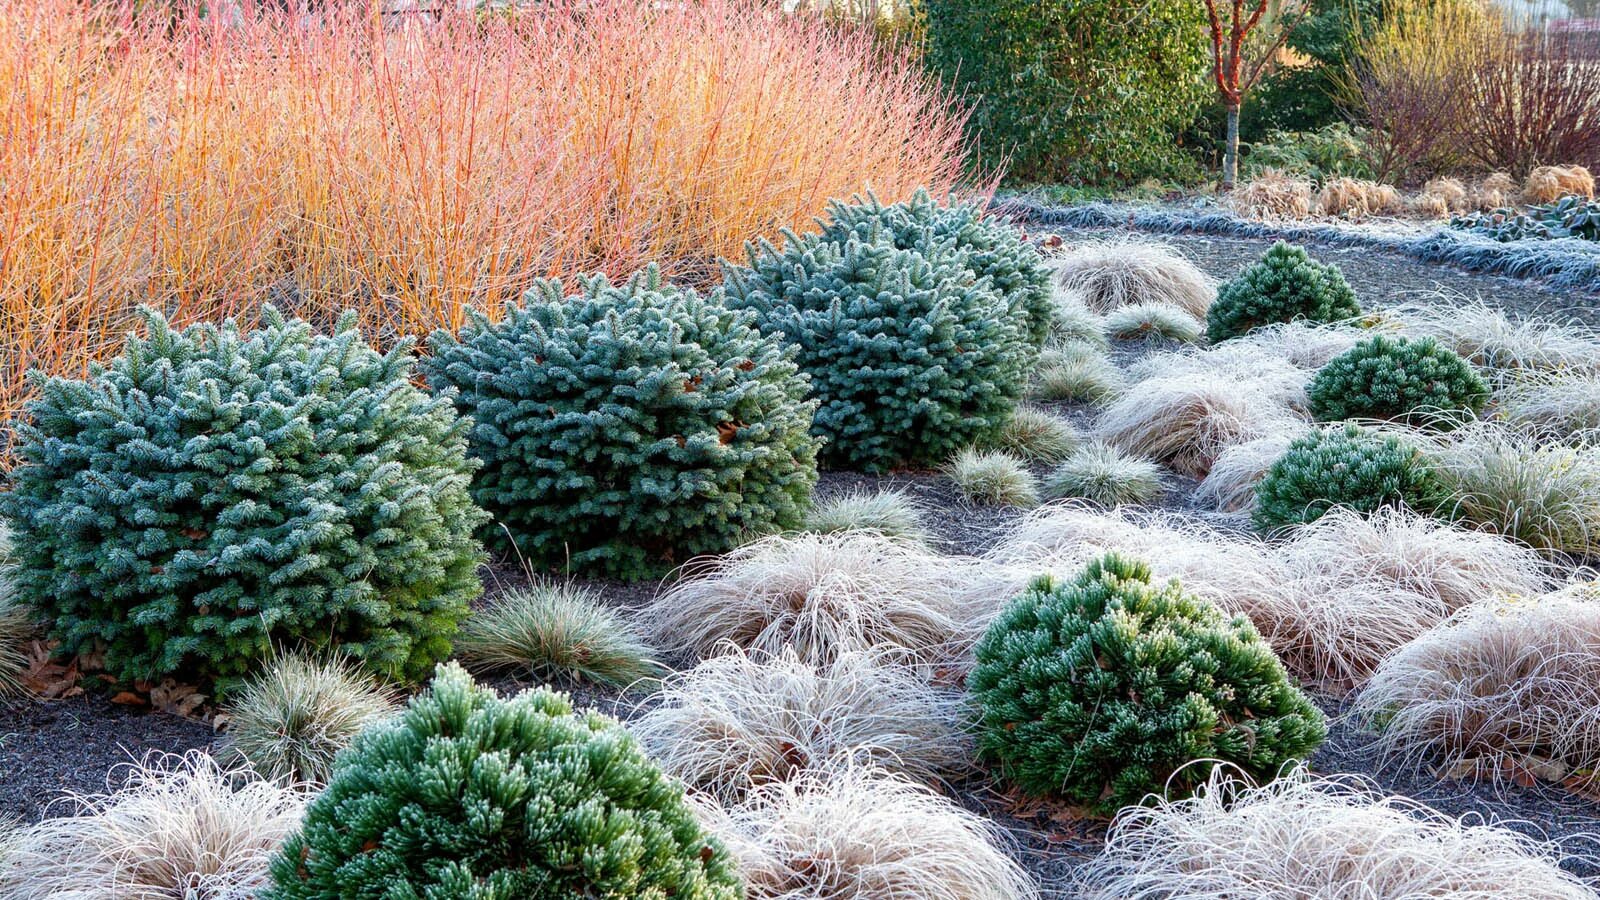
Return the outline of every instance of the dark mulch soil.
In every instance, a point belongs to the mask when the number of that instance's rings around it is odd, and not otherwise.
[[[63,792],[102,791],[113,767],[153,751],[177,752],[214,745],[216,738],[209,726],[159,713],[149,713],[90,697],[65,701],[0,704],[0,816],[26,820],[71,812],[70,807],[49,804]],[[1318,701],[1333,721],[1331,737],[1312,762],[1318,772],[1356,774],[1373,779],[1383,790],[1420,799],[1451,815],[1477,816],[1561,841],[1567,850],[1582,857],[1569,863],[1576,872],[1600,876],[1600,803],[1549,788],[1495,787],[1440,780],[1429,772],[1397,769],[1378,758],[1365,734],[1339,718],[1341,702],[1323,697]],[[1369,309],[1409,301],[1443,288],[1500,306],[1517,316],[1540,315],[1600,322],[1595,296],[1559,292],[1531,282],[1477,275],[1367,250],[1312,246],[1313,256],[1338,263]],[[955,787],[958,802],[1001,823],[1015,838],[1014,852],[1051,896],[1063,896],[1073,867],[1096,853],[1105,823],[1018,817],[999,787],[980,775]],[[933,471],[876,477],[850,473],[825,473],[818,490],[819,500],[856,490],[902,489],[926,510],[927,522],[950,553],[981,553],[1019,513],[965,505],[948,480]],[[1161,237],[1217,277],[1228,277],[1259,256],[1267,246],[1263,241],[1222,237],[1181,235]],[[657,584],[590,583],[610,604],[635,609],[653,596]],[[625,718],[643,701],[581,686],[574,691],[576,701]],[[528,580],[515,562],[494,567],[487,576],[490,595]],[[1166,506],[1185,507],[1193,482],[1172,477]],[[1148,350],[1125,344],[1116,354],[1120,361]],[[1081,421],[1087,410],[1057,404],[1056,409]],[[508,677],[494,683],[507,691],[520,685]]]
[[[60,701],[0,703],[0,818],[31,821],[50,815],[72,814],[74,805],[60,800],[65,793],[99,793],[121,782],[117,768],[153,753],[180,753],[211,747],[217,737],[208,724],[136,707],[113,704],[103,697],[88,695]]]

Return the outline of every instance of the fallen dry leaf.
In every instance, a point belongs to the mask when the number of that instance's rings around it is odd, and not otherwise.
[[[169,677],[150,690],[150,702],[157,709],[170,714],[193,719],[208,698],[205,694],[199,693],[198,688],[192,685],[180,684]]]

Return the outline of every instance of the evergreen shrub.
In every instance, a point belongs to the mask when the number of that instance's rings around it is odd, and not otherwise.
[[[1358,317],[1361,310],[1354,293],[1337,267],[1313,261],[1303,248],[1279,241],[1262,258],[1219,287],[1216,301],[1210,307],[1207,318],[1207,335],[1212,344],[1243,335],[1261,326],[1302,320],[1317,323],[1328,323]]]
[[[1259,781],[1270,780],[1289,762],[1307,757],[1327,734],[1323,715],[1290,680],[1282,664],[1246,617],[1228,615],[1183,590],[1176,581],[1154,585],[1148,565],[1112,553],[1090,563],[1078,577],[1064,581],[1041,575],[997,617],[976,647],[977,664],[968,682],[980,710],[979,752],[1029,795],[1054,796],[1105,813],[1140,803],[1151,793],[1178,799],[1205,782],[1217,765],[1233,766]]]
[[[799,236],[787,231],[783,250],[763,240],[749,247],[749,267],[725,266],[726,303],[735,308],[754,311],[760,330],[795,348],[819,403],[812,431],[823,438],[822,459],[830,464],[879,471],[906,465],[934,467],[965,446],[991,444],[1009,420],[1025,386],[1025,373],[1035,356],[1024,323],[1009,315],[1007,300],[984,278],[974,278],[961,253],[944,244],[919,250],[900,250],[877,229],[839,244],[815,235]]]
[[[1353,423],[1315,430],[1293,442],[1257,485],[1253,521],[1258,529],[1269,532],[1314,521],[1336,506],[1349,508],[1367,514],[1386,507],[1405,507],[1427,514],[1441,507],[1445,495],[1440,478],[1418,447],[1398,435],[1385,434]]]
[[[1431,338],[1416,339],[1378,335],[1362,341],[1330,361],[1317,372],[1308,391],[1310,412],[1321,422],[1357,418],[1389,420],[1448,427],[1482,410],[1489,396],[1489,385],[1469,363]]]
[[[572,900],[642,898],[685,900],[734,900],[743,894],[729,853],[695,821],[680,786],[666,777],[620,724],[595,712],[575,713],[566,696],[539,688],[505,700],[477,684],[456,664],[440,666],[431,686],[396,717],[363,732],[337,760],[327,789],[309,804],[301,830],[287,839],[271,865],[274,886],[266,900],[321,900],[334,897],[434,900]]]
[[[497,322],[474,312],[458,335],[436,331],[423,369],[436,389],[454,389],[457,407],[472,418],[471,451],[484,465],[473,485],[474,498],[497,518],[485,537],[498,545],[512,544],[522,557],[539,568],[630,578],[653,577],[695,555],[726,551],[750,535],[796,528],[803,523],[816,479],[816,442],[809,434],[814,404],[804,399],[808,387],[787,350],[752,327],[751,316],[665,282],[653,266],[614,286],[601,274],[583,280],[576,295],[564,296],[560,280],[540,281]]]
[[[12,490],[0,495],[0,510],[14,525],[17,595],[51,621],[64,654],[103,648],[107,672],[124,681],[167,677],[228,682],[249,672],[276,647],[337,647],[367,669],[389,676],[419,678],[449,653],[451,635],[481,586],[476,571],[483,554],[472,533],[486,519],[468,494],[467,423],[457,418],[448,397],[433,397],[413,387],[410,342],[383,355],[364,344],[350,315],[328,337],[268,307],[258,330],[246,332],[233,322],[174,330],[158,313],[145,311],[146,337],[129,336],[124,352],[82,379],[41,378],[21,434]]]
[[[1203,5],[1185,0],[927,0],[918,5],[926,24],[926,63],[941,80],[972,101],[969,125],[981,162],[1026,182],[1129,184],[1148,178],[1188,177],[1197,169],[1177,138],[1211,91]]]
[[[1016,228],[993,217],[985,217],[981,208],[972,204],[942,205],[921,188],[907,201],[886,206],[870,193],[847,204],[835,201],[830,204],[828,221],[822,222],[824,239],[843,244],[853,235],[869,239],[876,227],[899,249],[929,253],[940,244],[951,244],[965,255],[967,267],[978,277],[988,276],[991,285],[1006,297],[1013,316],[1025,322],[1032,344],[1042,347],[1051,334],[1056,309],[1049,272],[1040,254]]]

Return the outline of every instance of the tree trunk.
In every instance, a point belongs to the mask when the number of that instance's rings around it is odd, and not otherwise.
[[[1232,103],[1226,105],[1227,126],[1226,141],[1223,162],[1222,184],[1223,190],[1231,190],[1236,184],[1238,172],[1240,104]]]

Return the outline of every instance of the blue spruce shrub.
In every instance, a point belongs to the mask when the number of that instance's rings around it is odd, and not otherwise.
[[[965,264],[977,277],[988,276],[991,284],[1006,297],[1013,316],[1026,323],[1027,336],[1036,347],[1042,347],[1050,335],[1055,309],[1050,276],[1040,255],[1013,226],[993,217],[985,218],[980,207],[970,204],[941,205],[924,189],[919,189],[909,201],[885,206],[871,193],[848,204],[833,200],[829,207],[829,221],[821,222],[823,239],[843,244],[852,236],[869,237],[877,227],[900,249],[914,249],[926,253],[939,244],[952,244],[965,255]]]
[[[454,388],[457,407],[472,418],[471,451],[484,464],[473,484],[473,496],[497,518],[485,537],[502,546],[509,542],[534,566],[631,578],[654,576],[692,556],[726,551],[751,535],[801,527],[816,479],[816,441],[809,432],[814,405],[789,351],[751,326],[751,315],[664,283],[653,266],[619,286],[598,275],[583,280],[577,294],[565,297],[560,281],[541,281],[495,323],[474,312],[458,336],[435,332],[424,370],[435,389]]]
[[[1350,423],[1318,429],[1294,441],[1258,484],[1252,518],[1257,529],[1268,533],[1315,521],[1337,505],[1367,514],[1386,507],[1405,507],[1428,514],[1443,506],[1445,492],[1439,477],[1417,446],[1403,438]]]
[[[1207,338],[1214,343],[1241,336],[1260,326],[1297,321],[1329,323],[1361,316],[1361,310],[1354,293],[1336,265],[1317,263],[1300,247],[1279,242],[1267,251],[1262,258],[1219,287],[1218,294],[1207,314]]]
[[[678,784],[666,777],[620,724],[595,712],[575,713],[566,696],[539,688],[505,700],[477,684],[455,664],[440,667],[429,690],[412,699],[406,711],[361,733],[337,759],[327,788],[309,804],[301,830],[288,838],[270,865],[274,883],[265,900],[357,900],[634,900],[736,900],[744,895],[729,852],[697,823]]]
[[[1489,385],[1465,359],[1431,338],[1412,339],[1379,335],[1366,339],[1328,362],[1316,373],[1308,391],[1310,412],[1320,421],[1335,421],[1352,418],[1381,419],[1448,428],[1481,411],[1489,397]]]
[[[475,570],[484,556],[472,533],[487,518],[470,499],[466,430],[447,397],[433,397],[413,387],[410,342],[382,355],[364,344],[350,315],[327,337],[268,308],[258,331],[244,332],[233,322],[174,330],[157,313],[145,312],[148,337],[130,336],[122,354],[84,379],[43,378],[22,427],[12,491],[0,495],[0,510],[14,527],[18,594],[51,621],[64,653],[104,647],[106,669],[121,680],[179,677],[230,683],[280,646],[338,647],[370,670],[394,677],[422,677],[448,653],[456,624],[482,589]]]
[[[1011,315],[1006,299],[984,278],[975,278],[961,253],[943,244],[921,250],[899,250],[875,228],[863,236],[852,236],[841,245],[812,234],[801,238],[787,231],[784,250],[762,241],[749,247],[749,268],[725,265],[726,303],[735,308],[755,311],[760,329],[797,349],[800,367],[811,376],[812,395],[820,401],[812,431],[824,439],[823,459],[834,465],[881,471],[898,466],[936,466],[965,446],[989,444],[1006,425],[1025,386],[1025,371],[1034,357],[1024,322]]]
[[[977,664],[968,682],[980,713],[979,752],[1029,795],[1054,796],[1108,814],[1143,801],[1151,792],[1179,799],[1204,782],[1217,765],[1231,766],[1264,783],[1292,761],[1308,757],[1326,737],[1326,723],[1320,711],[1291,681],[1280,661],[1246,617],[1226,615],[1216,607],[1183,591],[1177,581],[1154,585],[1148,566],[1113,553],[1095,561],[1069,582],[1042,575],[1000,613],[975,648]]]

